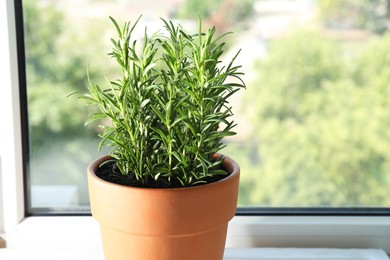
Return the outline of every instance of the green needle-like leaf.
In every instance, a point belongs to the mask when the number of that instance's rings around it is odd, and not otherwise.
[[[140,184],[159,182],[188,186],[206,183],[208,177],[227,174],[220,167],[222,159],[212,160],[212,156],[226,145],[222,143],[224,137],[236,134],[231,130],[235,126],[231,118],[233,112],[227,100],[245,85],[241,78],[241,67],[234,64],[239,51],[223,68],[221,58],[226,44],[222,41],[226,34],[216,37],[216,29],[212,28],[203,33],[202,20],[199,19],[197,32],[186,32],[181,25],[162,19],[162,26],[165,32],[156,32],[149,35],[145,27],[142,41],[132,35],[141,17],[133,24],[127,22],[121,27],[114,18],[110,17],[118,36],[111,39],[112,50],[109,56],[116,61],[122,74],[118,80],[107,80],[108,87],[103,88],[89,80],[89,93],[81,97],[87,104],[97,105],[101,112],[91,113],[90,117],[86,120],[86,124],[99,120],[104,124],[98,149],[105,145],[112,147],[111,154],[123,176],[133,172]]]

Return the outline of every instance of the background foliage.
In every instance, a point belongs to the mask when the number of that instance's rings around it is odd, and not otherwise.
[[[50,5],[42,7],[37,5],[35,1],[27,0],[24,3],[24,18],[27,80],[28,90],[29,114],[30,133],[33,147],[49,137],[83,135],[88,134],[79,122],[86,118],[89,111],[74,98],[65,98],[74,92],[84,90],[87,83],[86,74],[87,68],[94,54],[103,45],[98,43],[93,45],[88,44],[89,38],[95,34],[93,29],[85,36],[69,25],[62,12]],[[95,73],[100,66],[92,65],[91,74],[101,80],[101,76]],[[89,51],[85,52],[80,46],[88,46]],[[41,113],[43,108],[45,112]]]
[[[390,75],[389,34],[365,43],[353,52],[349,46],[323,37],[315,32],[309,31],[298,31],[286,38],[271,43],[267,58],[258,63],[258,78],[249,90],[248,103],[255,104],[253,121],[257,130],[253,137],[258,141],[257,151],[259,164],[255,179],[259,180],[253,188],[254,192],[246,198],[252,203],[257,204],[263,203],[277,206],[350,205],[369,205],[374,202],[388,204],[390,200],[387,194],[387,188],[390,184],[390,134],[388,127],[390,120],[389,83]]]
[[[243,26],[243,22],[249,20],[253,13],[253,4],[256,0],[217,0],[213,1],[205,0],[185,0],[177,11],[176,16],[186,19],[196,19],[201,16],[203,20],[213,26],[217,27],[218,32],[230,31],[232,28],[236,29],[241,26]]]
[[[326,25],[332,27],[339,27],[357,29],[366,29],[379,34],[383,34],[389,30],[390,12],[390,0],[322,0],[318,1],[321,12],[321,16]]]

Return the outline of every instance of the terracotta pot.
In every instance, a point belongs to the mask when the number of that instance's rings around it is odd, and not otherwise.
[[[232,219],[235,214],[238,195],[239,175],[240,171],[238,166],[232,159],[225,157],[223,165],[231,173],[228,177],[220,181],[195,187],[166,189],[138,188],[124,186],[111,183],[98,178],[95,173],[101,163],[110,157],[105,156],[91,163],[88,169],[88,179],[91,208],[92,214],[100,224],[104,251],[106,260],[219,260],[223,259],[228,221]]]

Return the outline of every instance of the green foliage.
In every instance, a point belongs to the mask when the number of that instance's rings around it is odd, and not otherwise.
[[[188,0],[186,1],[185,1],[182,7],[179,11],[179,15],[183,17],[197,18],[198,17],[206,17],[204,18],[210,17],[213,13],[217,11],[220,5],[223,0],[210,1],[206,0]]]
[[[254,185],[252,194],[248,195],[246,203],[279,206],[343,206],[386,205],[390,202],[388,195],[390,163],[389,100],[390,57],[388,53],[390,39],[387,35],[352,51],[347,45],[342,46],[336,42],[313,34],[299,32],[282,41],[287,44],[276,42],[271,44],[269,55],[259,65],[258,70],[260,74],[256,84],[251,85],[248,95],[257,99],[249,102],[259,104],[254,107],[256,133],[255,137],[258,142],[258,158],[260,165],[251,178],[260,179]]]
[[[321,0],[319,3],[320,10],[322,18],[327,25],[332,27],[344,29],[365,29],[378,34],[382,34],[389,30],[390,12],[390,0]]]
[[[316,92],[320,90],[326,82],[337,80],[342,74],[345,69],[342,63],[338,62],[339,53],[338,52],[339,46],[334,42],[327,40],[318,32],[310,30],[303,30],[295,33],[292,37],[271,43],[269,47],[269,56],[259,64],[259,70],[257,71],[263,87],[258,86],[256,89],[257,94],[260,98],[262,104],[258,108],[257,115],[263,118],[272,117],[282,120],[290,118],[298,121],[302,116],[301,105],[305,96],[309,93]]]
[[[28,0],[24,2],[24,21],[25,41],[26,57],[28,74],[39,75],[49,80],[55,80],[57,74],[56,68],[52,64],[52,60],[49,55],[58,52],[58,36],[63,33],[64,23],[64,18],[61,12],[53,7],[49,6],[41,10],[34,1]],[[43,12],[46,15],[42,15]]]
[[[233,1],[229,0],[225,0],[225,3],[227,3],[228,7],[226,10],[227,11],[226,16],[229,22],[230,26],[235,27],[237,26],[237,24],[245,23],[253,21],[251,17],[254,13],[254,8],[253,6],[255,2],[255,0],[237,0]]]
[[[83,30],[83,36],[76,29],[72,30],[72,27],[59,9],[52,5],[39,6],[34,0],[23,0],[26,64],[28,105],[31,144],[32,148],[38,147],[44,143],[48,136],[56,136],[61,137],[78,135],[87,133],[81,126],[88,113],[76,98],[65,98],[75,92],[84,90],[88,82],[85,75],[86,61],[91,59],[92,55],[96,57],[96,50],[103,47],[96,40],[92,46],[89,42],[94,38],[94,30]],[[98,68],[95,62],[90,70],[94,77],[98,77],[95,72]],[[79,46],[89,46],[87,51]]]
[[[230,119],[233,111],[226,100],[244,85],[240,78],[239,66],[233,66],[234,59],[223,67],[220,66],[224,43],[215,37],[215,27],[203,34],[201,21],[198,26],[199,31],[195,34],[187,34],[180,25],[175,25],[169,21],[162,20],[166,34],[156,33],[149,36],[145,30],[142,45],[139,49],[139,42],[134,37],[133,33],[138,21],[132,25],[128,22],[121,28],[113,18],[111,19],[117,30],[118,35],[117,39],[111,39],[113,46],[110,56],[115,59],[121,69],[122,78],[115,81],[108,80],[109,88],[105,89],[90,81],[89,93],[84,98],[89,102],[98,106],[101,111],[92,115],[86,123],[107,118],[112,123],[104,125],[100,147],[105,144],[114,148],[111,153],[123,175],[133,172],[140,184],[147,185],[156,180],[165,180],[170,184],[174,182],[186,186],[204,182],[205,178],[226,173],[219,168],[222,159],[215,160],[211,157],[223,147],[222,138],[235,134],[232,130],[234,123]]]
[[[253,13],[253,6],[254,0],[217,0],[213,1],[205,0],[187,0],[183,2],[183,3],[177,12],[178,12],[178,16],[187,19],[195,19],[199,17],[223,24],[226,26],[236,28],[238,24],[240,25],[250,17]]]

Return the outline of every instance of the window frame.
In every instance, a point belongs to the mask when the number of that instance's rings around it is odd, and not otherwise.
[[[256,247],[260,246],[285,247],[353,247],[358,248],[371,247],[382,248],[390,254],[390,208],[341,208],[328,210],[313,208],[243,208],[238,210],[237,215],[230,224],[227,242],[227,247]],[[27,143],[26,138],[26,126],[23,130],[22,122],[27,122],[26,103],[26,93],[22,86],[25,82],[24,65],[24,49],[20,50],[23,37],[23,22],[18,15],[22,14],[21,0],[7,0],[0,3],[0,30],[5,37],[0,46],[1,56],[6,58],[0,60],[0,67],[4,73],[3,79],[5,88],[2,88],[2,95],[0,95],[0,113],[2,125],[8,127],[0,127],[0,157],[0,210],[0,233],[14,230],[21,221],[27,217],[31,218],[29,211],[29,205],[24,188],[28,186],[26,175],[28,159],[26,152]],[[54,211],[48,213],[55,219],[54,215],[77,215],[70,212],[66,212]],[[69,223],[74,218],[69,217]],[[44,214],[39,212],[35,215]]]
[[[23,163],[22,149],[21,118],[19,84],[20,75],[18,73],[19,70],[17,45],[15,10],[16,4],[11,0],[1,1],[0,27],[3,37],[0,46],[1,57],[5,57],[0,60],[0,67],[4,74],[2,78],[3,82],[2,95],[0,95],[0,116],[2,123],[2,127],[0,127],[0,154],[1,165],[0,172],[2,183],[0,191],[0,195],[3,211],[0,211],[0,221],[2,218],[2,228],[0,225],[0,230],[6,231],[13,226],[20,222],[25,217],[25,201],[23,187]]]

